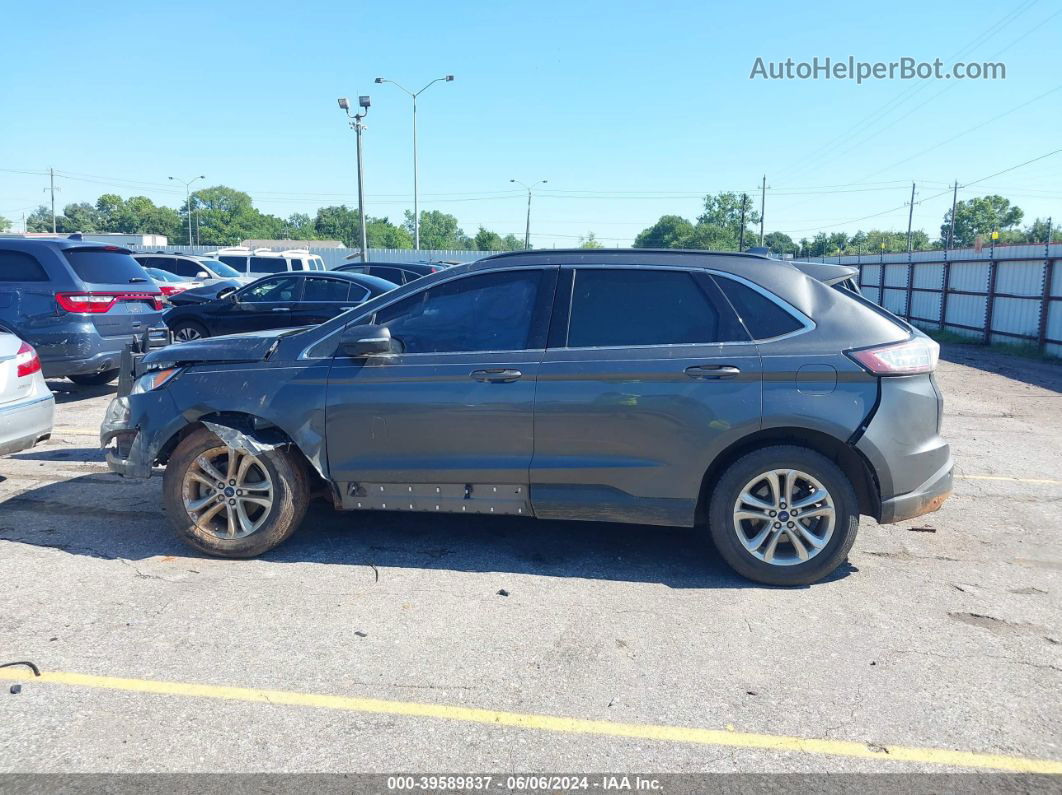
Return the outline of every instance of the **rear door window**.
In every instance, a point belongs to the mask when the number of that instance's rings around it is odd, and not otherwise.
[[[45,282],[49,280],[46,272],[33,255],[15,251],[0,250],[0,282]]]
[[[742,320],[754,340],[768,339],[788,334],[803,328],[803,323],[779,305],[758,291],[733,279],[714,275],[714,280]]]
[[[199,272],[204,272],[204,268],[197,261],[180,258],[175,258],[170,267],[158,266],[178,275],[195,278]]]
[[[101,248],[73,248],[63,250],[62,253],[70,264],[76,275],[84,282],[92,284],[149,284],[150,281],[140,264],[130,254]]]
[[[343,302],[347,300],[349,291],[350,283],[344,280],[316,277],[305,279],[303,302]]]
[[[233,268],[239,273],[245,273],[247,269],[247,256],[220,255],[218,258],[221,262]]]
[[[620,347],[681,344],[714,343],[734,338],[727,328],[726,318],[689,272],[645,268],[641,269],[580,269],[575,272],[568,333],[568,347]]]
[[[287,272],[288,268],[286,259],[279,257],[250,257],[250,272],[269,273]]]
[[[403,276],[404,272],[400,269],[392,267],[379,267],[373,266],[369,273],[397,285],[401,285],[405,283]]]

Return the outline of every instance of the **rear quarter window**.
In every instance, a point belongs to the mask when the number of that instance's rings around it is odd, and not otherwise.
[[[780,306],[759,292],[733,279],[717,276],[713,276],[715,281],[743,322],[754,340],[769,339],[791,333],[803,328],[803,323]]]
[[[129,254],[111,250],[90,248],[63,249],[62,254],[69,263],[75,274],[84,282],[92,284],[150,284],[150,280],[139,263]]]
[[[250,257],[250,272],[269,273],[275,273],[286,272],[288,269],[287,260],[279,257]]]
[[[32,255],[21,252],[0,250],[0,282],[45,282],[49,280],[46,271]]]

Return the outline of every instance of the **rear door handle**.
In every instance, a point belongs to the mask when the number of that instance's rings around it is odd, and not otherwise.
[[[292,310],[288,307],[275,307],[270,311],[277,312],[288,312]]]
[[[732,378],[740,374],[740,369],[730,365],[696,365],[685,368],[685,372],[687,376],[697,379],[716,380]]]
[[[515,369],[483,369],[470,372],[470,377],[475,380],[482,382],[505,383],[516,381],[522,377],[522,372]]]

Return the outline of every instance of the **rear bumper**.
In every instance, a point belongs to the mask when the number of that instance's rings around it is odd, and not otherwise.
[[[137,336],[132,333],[109,336],[102,336],[90,322],[80,320],[49,324],[47,331],[27,329],[23,331],[22,337],[35,347],[42,362],[42,370],[46,378],[55,378],[73,375],[87,375],[120,368],[122,350]],[[164,327],[160,317],[143,327],[141,334],[151,328]]]
[[[879,522],[885,524],[902,521],[936,511],[951,494],[953,489],[953,463],[949,454],[947,463],[924,483],[913,491],[882,501]]]
[[[6,455],[27,449],[50,436],[53,427],[54,411],[54,398],[50,393],[45,396],[38,396],[30,400],[9,406],[0,407],[0,455]]]

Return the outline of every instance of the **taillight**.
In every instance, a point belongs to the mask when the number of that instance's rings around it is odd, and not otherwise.
[[[939,354],[939,345],[933,340],[923,337],[916,337],[904,342],[864,349],[845,351],[847,355],[872,374],[882,376],[898,376],[933,372],[936,366]]]
[[[26,342],[22,342],[20,347],[15,356],[16,370],[16,374],[19,378],[28,376],[42,370],[40,359],[35,349]]]
[[[154,310],[161,310],[163,306],[161,293],[56,293],[56,300],[59,306],[66,311],[77,313],[107,313],[118,301],[136,301],[149,302]]]
[[[169,296],[182,291],[185,288],[169,285],[160,285],[159,287],[161,291],[164,296]]]

